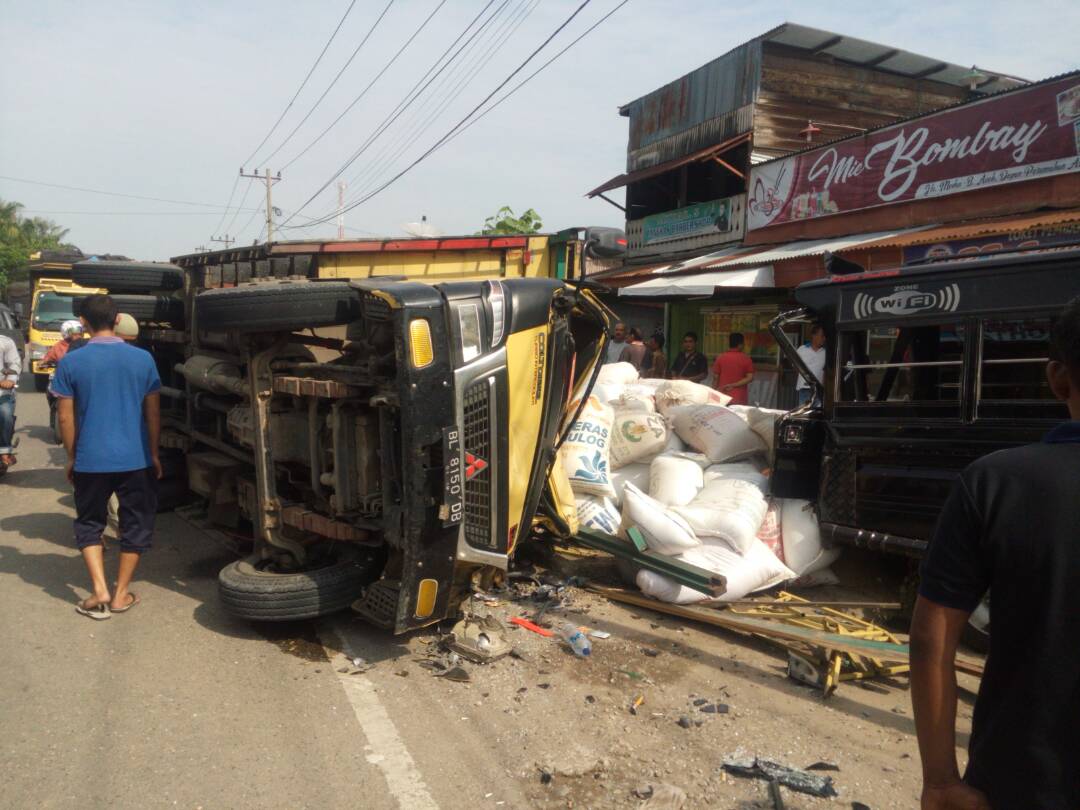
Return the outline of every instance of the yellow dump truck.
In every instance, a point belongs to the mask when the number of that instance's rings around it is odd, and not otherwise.
[[[79,298],[92,294],[107,293],[106,289],[79,286],[71,278],[41,278],[35,279],[31,303],[28,339],[32,371],[36,390],[43,391],[49,386],[50,369],[42,365],[42,361],[51,346],[61,339],[60,328],[64,321],[77,319],[76,305]]]

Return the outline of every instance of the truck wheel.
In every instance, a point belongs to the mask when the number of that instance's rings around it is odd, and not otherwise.
[[[144,295],[110,295],[119,312],[130,314],[136,321],[145,322],[171,323],[174,327],[182,328],[184,324],[184,306],[181,300],[166,296]],[[78,307],[84,296],[76,296],[74,305]]]
[[[177,266],[165,263],[150,263],[119,261],[85,261],[73,264],[73,278],[76,284],[89,287],[104,287],[112,293],[149,293],[182,289],[184,282],[184,271]]]
[[[219,593],[224,609],[235,617],[257,621],[288,621],[318,617],[348,608],[362,593],[369,581],[370,561],[359,548],[337,544],[330,549],[320,566],[300,573],[277,573],[256,555],[239,560],[223,568],[219,575]]]
[[[196,296],[195,303],[199,329],[246,332],[294,331],[311,327],[333,326],[346,324],[360,318],[360,294],[346,282],[281,281],[277,282],[263,282],[229,288],[209,290]]]

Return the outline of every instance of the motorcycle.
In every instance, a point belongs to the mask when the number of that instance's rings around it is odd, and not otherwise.
[[[57,409],[57,397],[53,395],[48,388],[46,394],[49,410],[49,426],[53,434],[53,441],[55,445],[62,445],[62,438],[59,425]],[[50,388],[56,369],[55,364],[48,365]]]

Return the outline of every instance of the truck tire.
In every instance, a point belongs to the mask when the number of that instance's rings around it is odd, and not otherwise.
[[[138,322],[148,322],[169,323],[178,328],[182,328],[184,324],[184,306],[181,300],[166,296],[144,295],[123,295],[110,295],[119,312],[131,315]],[[79,306],[84,297],[75,297],[75,307]]]
[[[254,555],[237,561],[223,568],[219,574],[219,595],[225,610],[235,617],[256,621],[289,621],[319,617],[348,608],[362,593],[369,581],[370,566],[365,564],[365,558],[360,548],[338,544],[333,546],[324,565],[309,571],[298,573],[277,573],[261,569],[260,557]]]
[[[346,282],[281,281],[277,282],[263,282],[229,288],[209,290],[196,296],[195,303],[199,328],[214,331],[253,332],[292,331],[303,329],[346,324],[360,317],[360,294]]]
[[[132,293],[136,294],[178,290],[184,287],[184,271],[177,266],[165,263],[153,263],[118,261],[85,261],[73,264],[73,278],[76,284],[89,287],[104,287],[112,293]]]

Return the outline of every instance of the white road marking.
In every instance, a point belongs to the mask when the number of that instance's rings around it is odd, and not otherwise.
[[[337,672],[351,663],[354,654],[341,634],[333,628],[326,628],[324,632],[333,637],[330,644],[324,638],[323,645],[367,741],[365,758],[382,772],[390,793],[400,806],[408,810],[439,810],[438,805],[428,791],[417,766],[378,696],[373,684],[363,673],[354,675]]]

